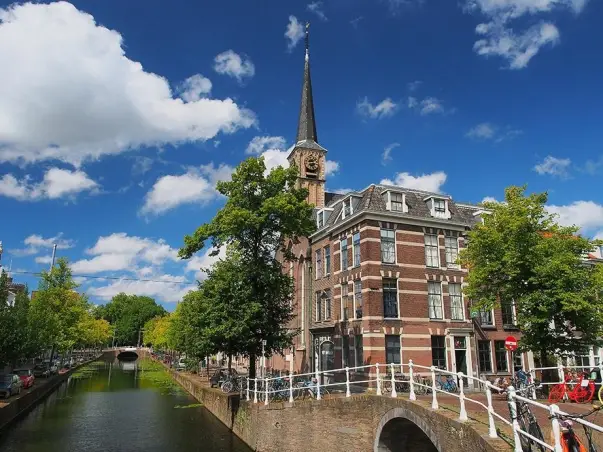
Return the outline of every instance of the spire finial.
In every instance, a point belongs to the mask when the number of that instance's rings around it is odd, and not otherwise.
[[[306,54],[305,52],[306,60],[310,59],[309,58],[309,31],[310,23],[308,22],[306,22],[305,29],[305,46]]]

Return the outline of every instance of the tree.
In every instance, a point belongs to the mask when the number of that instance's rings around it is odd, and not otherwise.
[[[145,345],[152,345],[154,348],[162,350],[167,348],[168,344],[168,334],[167,336],[171,321],[171,315],[167,313],[167,315],[155,317],[145,323],[143,336]]]
[[[522,332],[520,350],[540,351],[542,365],[546,365],[548,353],[564,354],[580,350],[600,343],[603,332],[603,266],[593,266],[585,264],[584,257],[597,243],[579,235],[577,227],[565,227],[558,224],[554,215],[550,214],[545,207],[548,197],[546,193],[525,195],[526,187],[510,187],[505,191],[505,203],[484,203],[489,213],[483,215],[484,222],[468,233],[468,246],[461,254],[461,262],[469,268],[465,293],[474,305],[474,309],[489,309],[503,302],[515,302],[518,325]]]
[[[18,359],[29,356],[31,351],[30,326],[28,322],[29,301],[27,289],[24,291],[18,290],[15,295],[14,302],[9,306],[9,278],[3,270],[0,275],[0,363],[9,363],[14,366]]]
[[[128,295],[124,293],[120,293],[112,298],[112,300],[103,307],[97,309],[96,315],[106,320],[114,326],[115,330],[115,345],[130,345],[137,344],[139,339],[139,335],[147,321],[155,317],[166,315],[165,309],[156,303],[154,299],[146,296]]]
[[[262,340],[266,341],[266,354],[270,355],[291,344],[291,335],[281,321],[292,316],[290,306],[272,298],[273,294],[282,294],[283,290],[291,290],[292,285],[289,276],[282,277],[282,264],[275,259],[279,250],[286,262],[295,258],[285,245],[286,240],[297,241],[299,236],[308,236],[316,229],[311,215],[313,207],[306,202],[307,189],[297,188],[297,169],[277,167],[267,175],[263,157],[246,159],[235,169],[230,182],[218,182],[217,190],[228,198],[226,204],[209,223],[201,225],[192,236],[186,236],[179,257],[189,259],[210,241],[216,255],[222,246],[235,244],[241,253],[243,278],[249,285],[248,302],[257,316],[250,325],[252,338],[247,351],[250,359],[250,373],[255,374],[255,359],[262,348]]]
[[[100,347],[107,344],[112,335],[111,326],[105,319],[96,319],[89,311],[83,318],[80,323],[80,341],[79,345],[83,347]]]
[[[50,345],[53,354],[55,349],[64,352],[71,349],[82,341],[82,334],[81,323],[87,315],[89,306],[86,297],[76,291],[77,285],[73,280],[67,259],[60,258],[50,272],[42,272],[38,290],[30,303],[29,316],[33,340],[39,352]]]

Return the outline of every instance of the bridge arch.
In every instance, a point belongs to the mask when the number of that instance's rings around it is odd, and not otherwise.
[[[437,452],[441,450],[438,438],[430,426],[421,418],[411,411],[401,407],[396,407],[385,413],[376,428],[373,451],[376,452],[401,452],[405,451],[422,452]]]
[[[137,352],[136,351],[124,350],[126,351],[122,351],[117,354],[117,358],[118,360],[127,361],[133,361],[137,360],[139,356]]]

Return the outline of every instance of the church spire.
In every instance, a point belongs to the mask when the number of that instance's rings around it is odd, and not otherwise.
[[[313,98],[310,70],[309,53],[309,23],[307,23],[305,33],[305,62],[303,83],[301,104],[296,141],[297,143],[306,142],[309,144],[317,144],[317,137]]]

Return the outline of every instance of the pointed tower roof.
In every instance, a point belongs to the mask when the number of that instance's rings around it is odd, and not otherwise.
[[[310,69],[309,50],[309,24],[306,24],[305,44],[306,44],[304,73],[301,103],[296,140],[296,146],[326,151],[318,143],[313,97]]]

